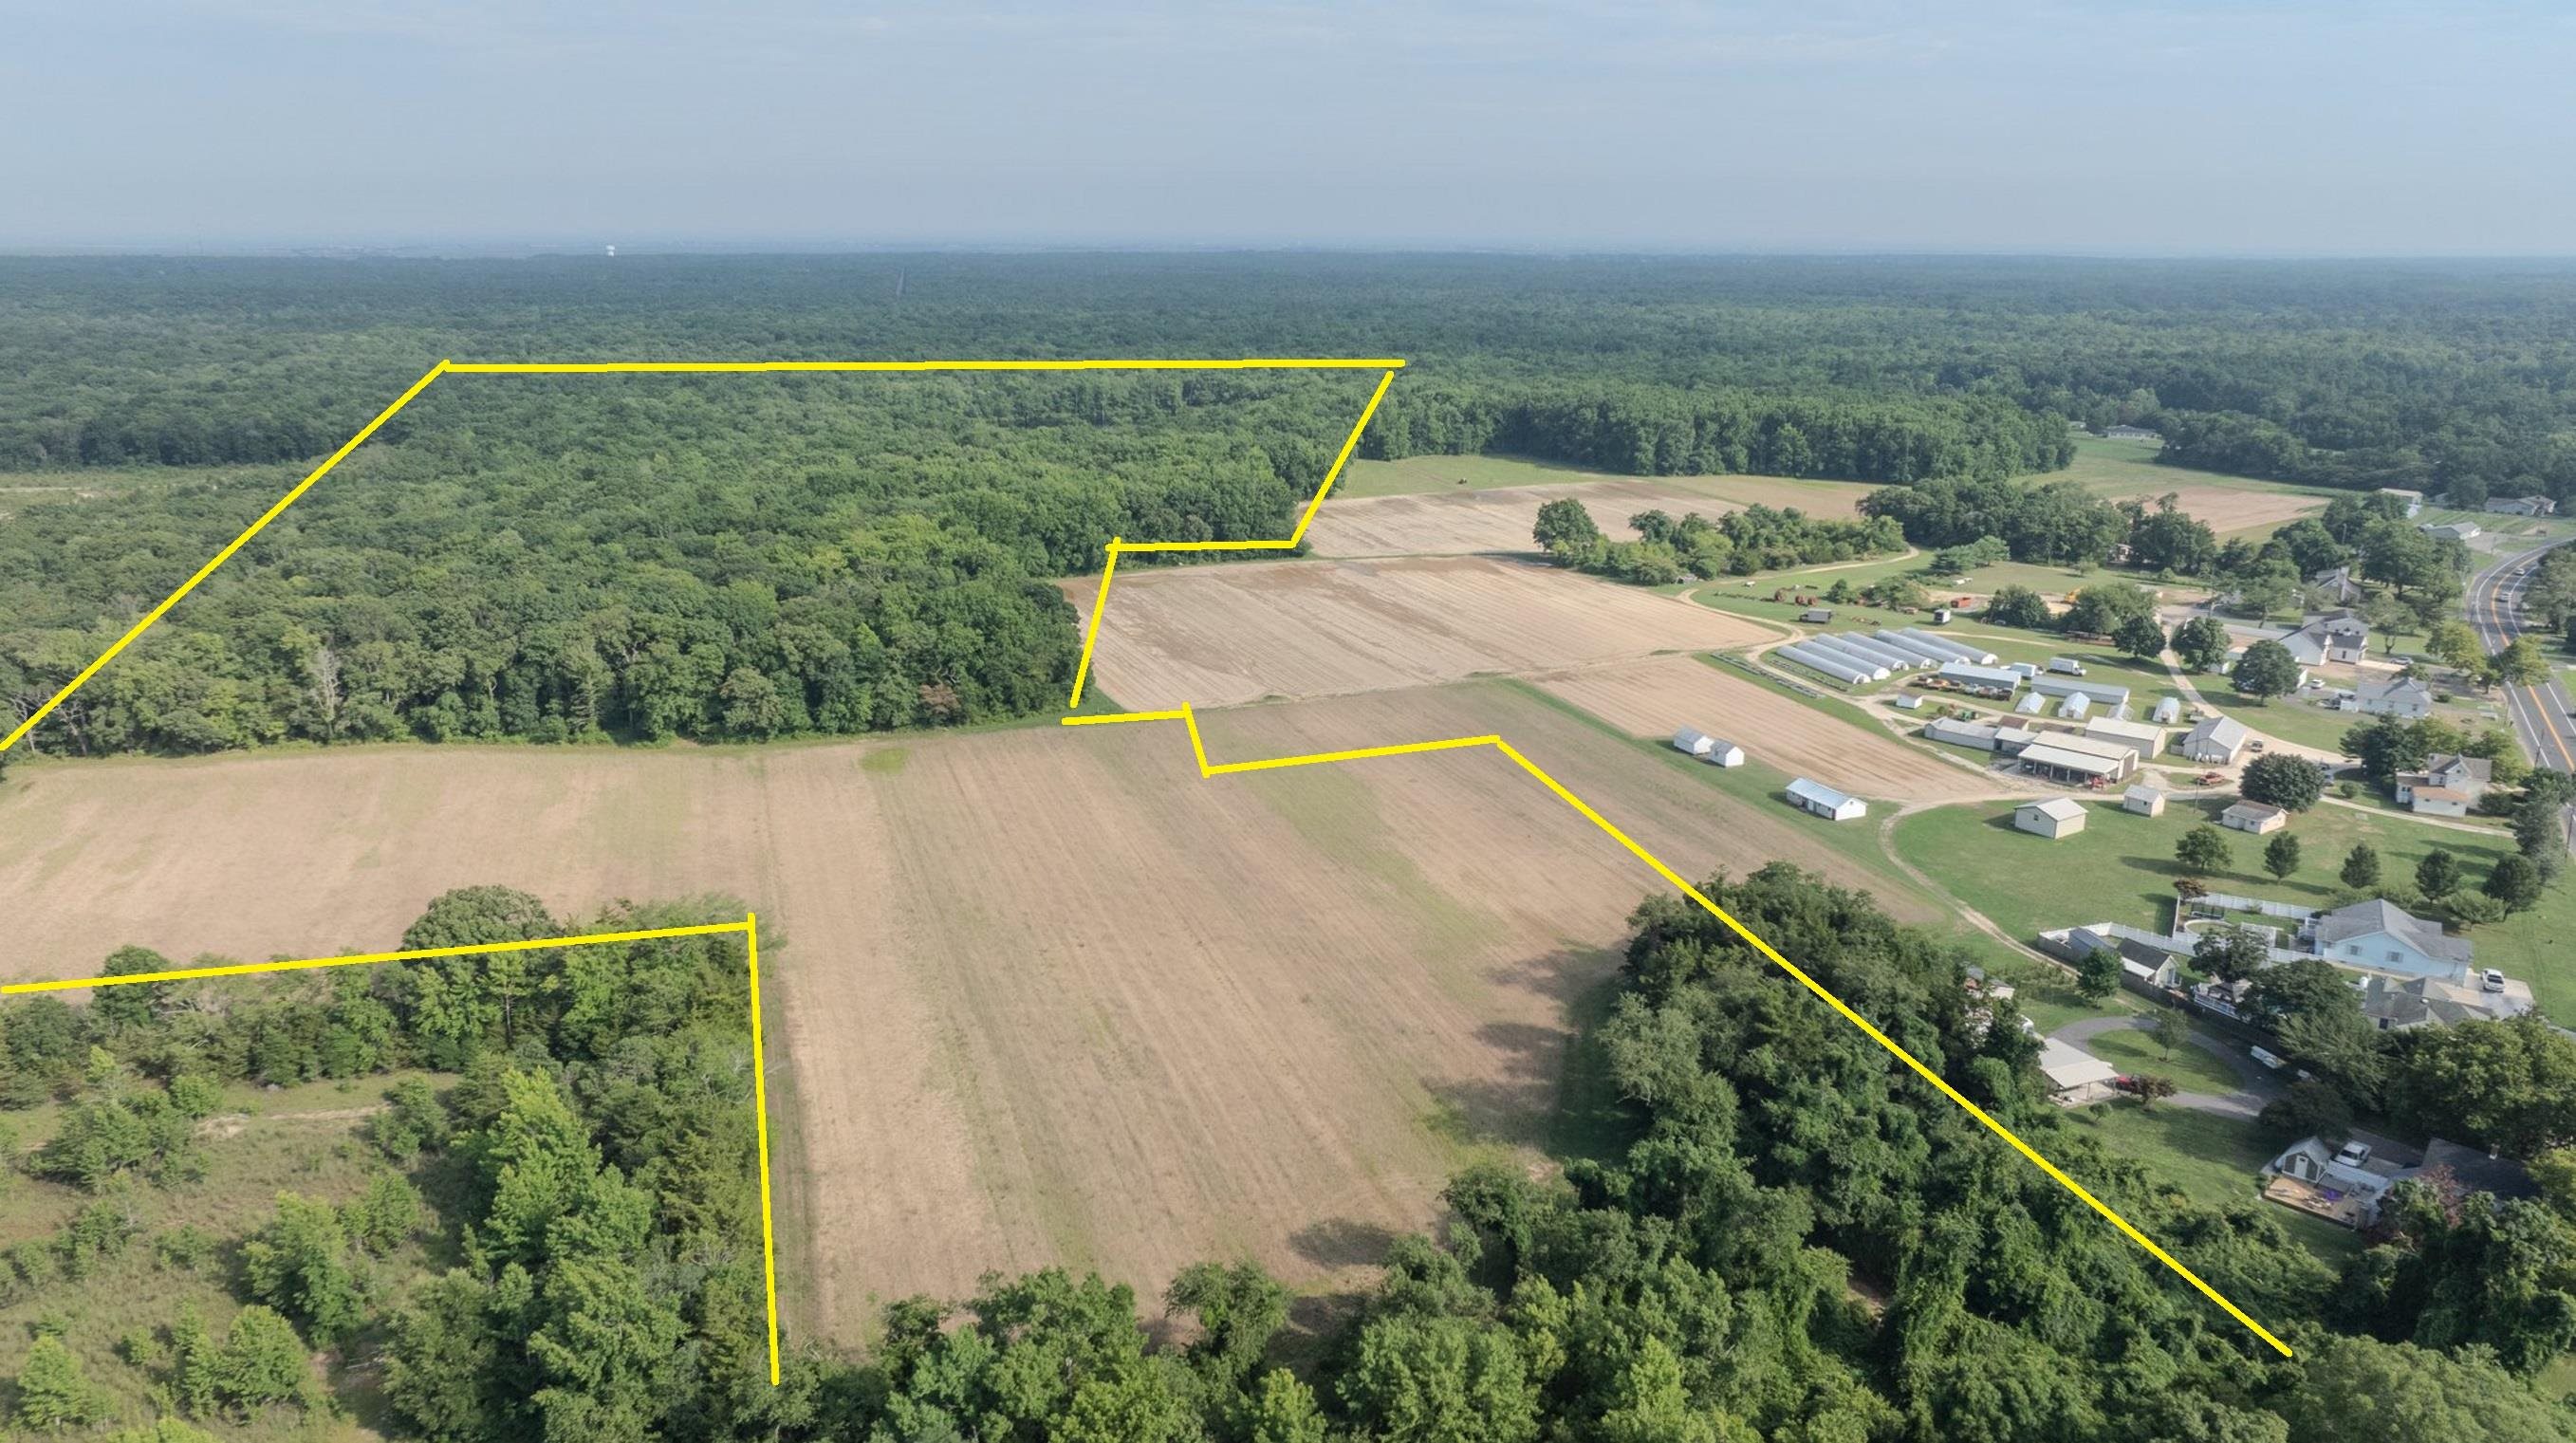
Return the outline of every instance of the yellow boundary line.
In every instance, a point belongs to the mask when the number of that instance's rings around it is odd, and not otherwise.
[[[1405,361],[1401,358],[1306,358],[834,361],[519,363],[439,361],[52,696],[0,740],[0,753],[12,749],[44,720],[388,422],[444,375],[515,375],[863,373],[1165,371],[1190,370],[1381,370],[1385,373],[1361,420],[1362,428]],[[1127,548],[1133,550],[1293,549],[1332,482],[1329,475],[1293,536],[1286,542],[1234,543],[1183,543]],[[1360,428],[1355,427],[1332,471],[1336,476],[1356,445]],[[1082,674],[1087,671],[1091,647],[1086,644],[1076,686],[1077,705]],[[1091,631],[1097,635],[1099,608],[1095,607]],[[1119,545],[1112,541],[1112,566]]]
[[[1445,751],[1494,748],[1765,957],[2100,1216],[2283,1356],[2294,1356],[2288,1346],[2123,1217],[1815,979],[1783,955],[1500,736],[1484,735],[1228,763],[1209,763],[1192,708],[1186,705],[1176,710],[1062,718],[1066,726],[1181,720],[1186,725],[1201,778],[1278,769]]]
[[[1237,369],[1381,369],[1384,373],[1294,530],[1286,539],[1131,544],[1112,538],[1069,703],[1080,705],[1119,556],[1128,553],[1292,550],[1299,545],[1405,361],[1401,359],[1247,358],[1230,360],[1151,359],[1042,361],[985,360],[533,363],[438,363],[0,742],[8,750],[430,385],[446,374],[620,374],[879,373]],[[1496,734],[1220,764],[1210,763],[1191,706],[1176,709],[1061,719],[1069,726],[1180,720],[1186,726],[1201,778],[1432,752],[1494,747],[2005,1142],[2283,1356],[2293,1355],[2287,1345],[1976,1104]],[[756,917],[747,915],[744,923],[567,938],[528,943],[377,954],[0,986],[0,995],[590,944],[742,930],[748,939],[771,1382],[780,1381],[762,1022],[758,990]]]
[[[742,921],[579,935],[502,943],[379,952],[328,957],[168,970],[148,973],[72,978],[0,985],[0,995],[18,995],[366,965],[512,953],[682,937],[740,934],[746,939],[758,1147],[762,1242],[770,1382],[777,1387],[781,1377],[763,1016],[760,994],[757,915],[748,912]]]

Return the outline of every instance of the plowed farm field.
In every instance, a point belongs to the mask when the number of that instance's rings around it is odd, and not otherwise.
[[[1748,753],[1775,767],[1857,795],[1900,800],[1945,800],[1992,794],[2011,788],[2010,781],[1984,776],[1876,730],[1843,721],[1689,656],[1662,656],[1621,664],[1538,675],[1533,683],[1635,736],[1666,738],[1687,725],[1744,745]]]
[[[615,900],[727,892],[762,911],[775,1070],[785,1304],[808,1328],[856,1339],[884,1301],[919,1291],[959,1297],[985,1268],[1093,1267],[1152,1296],[1186,1262],[1250,1255],[1301,1287],[1357,1283],[1391,1231],[1430,1224],[1445,1177],[1473,1157],[1523,1158],[1550,1140],[1572,1010],[1612,978],[1625,916],[1656,879],[1497,753],[1479,750],[1200,780],[1179,727],[1139,723],[753,750],[354,749],[180,763],[39,764],[7,779],[0,847],[0,974],[19,979],[87,969],[128,940],[180,957],[302,955],[387,945],[438,891],[479,882],[525,887],[569,915]],[[1786,807],[1734,800],[1677,763],[1659,765],[1519,687],[1488,683],[1255,707],[1204,717],[1210,752],[1222,761],[1496,730],[1689,876],[1787,859],[1878,892],[1902,916],[1930,921],[1933,909]]]
[[[1315,554],[1327,556],[1384,556],[1414,554],[1529,553],[1536,550],[1532,532],[1540,506],[1567,496],[1581,501],[1603,532],[1614,540],[1638,539],[1627,518],[1648,510],[1662,510],[1677,516],[1696,511],[1713,517],[1754,503],[1798,507],[1811,515],[1850,518],[1868,488],[1747,477],[1657,480],[1597,480],[1353,499],[1329,499],[1307,536]]]
[[[1670,649],[1723,649],[1777,639],[1779,632],[1748,619],[1535,564],[1462,557],[1340,562],[1283,562],[1121,571],[1113,586],[1091,674],[1121,706],[1138,710],[1233,704],[1270,697],[1336,695],[1622,659]],[[1065,582],[1065,592],[1086,614],[1097,595],[1096,580]]]

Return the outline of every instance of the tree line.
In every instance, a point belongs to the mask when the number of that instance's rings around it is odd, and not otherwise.
[[[727,937],[544,951],[312,976],[111,988],[84,1010],[41,999],[0,1013],[7,1102],[47,1099],[103,1122],[22,1162],[45,1185],[92,1197],[121,1185],[189,1187],[190,1153],[224,1145],[183,1124],[136,1129],[119,1120],[200,1111],[213,1082],[443,1068],[442,1082],[404,1081],[365,1129],[383,1171],[363,1196],[335,1208],[290,1195],[237,1239],[132,1238],[86,1210],[55,1239],[9,1250],[21,1292],[72,1286],[76,1259],[142,1245],[205,1263],[219,1242],[242,1260],[225,1278],[246,1306],[221,1334],[184,1311],[134,1350],[179,1413],[214,1422],[335,1406],[306,1363],[313,1347],[380,1374],[397,1433],[431,1440],[1064,1438],[1112,1443],[1790,1439],[2329,1443],[2356,1414],[2403,1406],[2412,1443],[2564,1439],[2569,1415],[2526,1382],[2547,1351],[2574,1187],[2508,1207],[2407,1193],[2388,1231],[2336,1276],[2258,1200],[2196,1204],[2105,1151],[2050,1103],[2011,1002],[1972,1005],[1958,944],[1890,921],[1870,899],[1779,864],[1706,891],[2298,1347],[2280,1360],[1696,907],[1658,894],[1636,910],[1616,1003],[1584,1042],[1623,1102],[1607,1150],[1545,1177],[1486,1163],[1451,1180],[1446,1231],[1394,1241],[1380,1282],[1285,1364],[1288,1291],[1253,1265],[1219,1260],[1183,1269],[1159,1303],[1191,1328],[1154,1342],[1127,1286],[1058,1269],[990,1278],[972,1299],[895,1301],[872,1348],[849,1357],[790,1336],[785,1388],[765,1381],[739,947]],[[541,937],[567,925],[523,893],[480,887],[440,897],[403,940],[424,947]],[[28,1350],[16,1399],[96,1418],[97,1388],[53,1347]],[[393,1291],[375,1259],[427,1237],[453,1261]],[[602,925],[664,924],[704,910],[640,907]],[[162,959],[129,949],[107,971],[157,969]]]

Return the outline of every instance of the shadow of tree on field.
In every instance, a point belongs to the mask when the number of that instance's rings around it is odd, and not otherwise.
[[[1288,1238],[1291,1246],[1301,1258],[1322,1268],[1374,1267],[1383,1262],[1388,1249],[1400,1234],[1379,1224],[1360,1219],[1342,1218],[1316,1222],[1298,1230]]]

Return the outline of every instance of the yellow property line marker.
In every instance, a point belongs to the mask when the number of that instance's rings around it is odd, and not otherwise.
[[[757,916],[748,912],[743,921],[599,933],[511,942],[354,954],[339,956],[168,970],[159,972],[61,979],[0,985],[0,995],[30,994],[375,964],[512,953],[648,940],[740,933],[746,938],[754,1077],[770,1383],[777,1387],[781,1380],[763,1016],[760,996]]]
[[[0,752],[8,751],[365,442],[441,377],[451,375],[719,374],[1159,371],[1196,370],[1381,370],[1386,373],[1361,420],[1362,428],[1405,360],[1397,358],[1306,358],[1171,358],[1032,360],[791,361],[703,362],[672,361],[495,363],[442,360],[430,369],[3,738]],[[1287,549],[1306,528],[1302,521],[1289,542],[1184,544],[1128,548],[1136,550]],[[1332,470],[1336,476],[1359,439],[1356,427]],[[1087,641],[1075,691],[1076,706],[1092,648]],[[1333,481],[1330,474],[1307,510],[1308,521]],[[1096,638],[1100,606],[1095,605],[1091,634]],[[1112,566],[1119,544],[1111,542]]]
[[[1191,707],[1186,705],[1175,710],[1061,718],[1067,726],[1179,720],[1186,725],[1201,778],[1302,766],[1486,747],[1494,748],[1721,923],[2100,1216],[2283,1356],[2294,1356],[2288,1346],[2149,1237],[1807,973],[1498,735],[1477,736],[1211,765]]]

